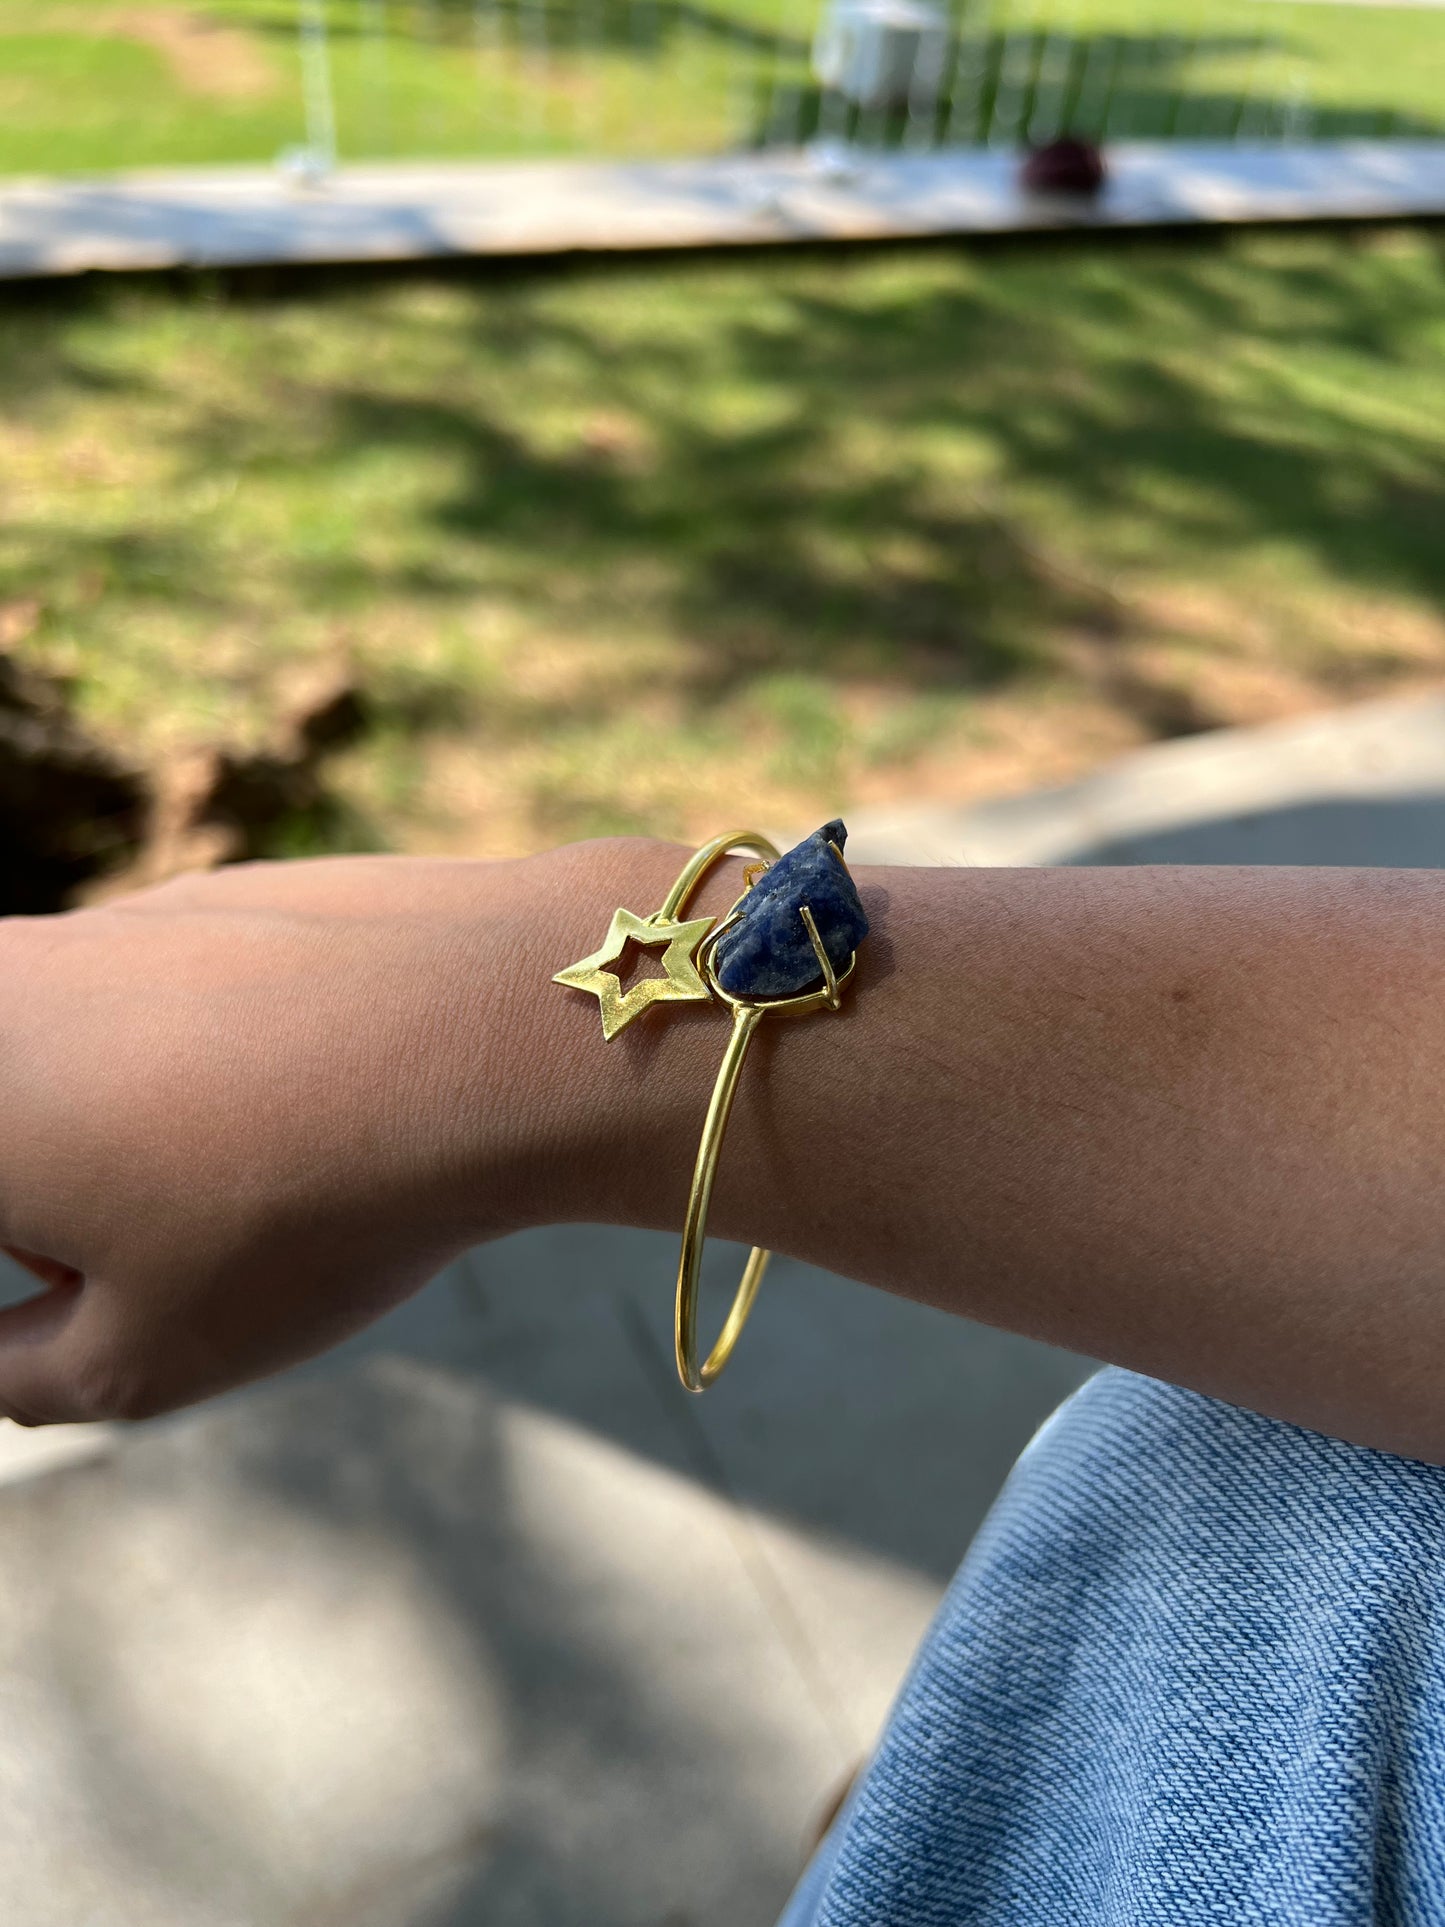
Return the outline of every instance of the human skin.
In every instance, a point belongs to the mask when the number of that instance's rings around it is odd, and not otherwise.
[[[745,1067],[714,1196],[711,1227],[901,1293],[1373,1446],[1445,1462],[1445,878],[1426,872],[1212,868],[1002,870],[857,869],[873,926],[841,1013],[765,1022]],[[680,1227],[699,1128],[727,1032],[712,1006],[664,1006],[604,1044],[595,999],[551,983],[552,972],[597,948],[613,908],[654,909],[688,853],[653,841],[603,841],[504,864],[365,857],[239,867],[62,916],[0,922],[1,1239],[47,1286],[0,1318],[0,1408],[23,1423],[148,1415],[202,1398],[324,1348],[401,1299],[468,1244],[545,1221]],[[710,878],[697,910],[721,910],[741,886],[735,861]],[[747,1343],[767,1343],[765,1308]]]

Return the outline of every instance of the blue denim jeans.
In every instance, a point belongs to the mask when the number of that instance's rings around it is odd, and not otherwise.
[[[1122,1371],[1100,1372],[1050,1421],[1025,1453],[943,1602],[865,1776],[812,1864],[779,1927],[1400,1927],[1445,1924],[1445,1470],[1342,1443]]]

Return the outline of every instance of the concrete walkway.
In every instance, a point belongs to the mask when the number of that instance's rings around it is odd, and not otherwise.
[[[1363,141],[1313,144],[1120,143],[1110,151],[1110,184],[1097,203],[1020,193],[1016,156],[1006,151],[868,154],[829,160],[801,151],[689,161],[634,163],[557,162],[347,166],[316,186],[299,185],[273,168],[236,168],[0,183],[0,276],[19,277],[107,270],[384,260],[879,239],[1072,227],[1135,228],[1197,223],[1365,219],[1445,215],[1445,142]]]
[[[674,1239],[566,1226],[474,1252],[382,1325],[311,1369],[172,1421],[133,1429],[75,1428],[50,1443],[72,1462],[12,1473],[0,1495],[0,1917],[36,1927],[737,1927],[769,1927],[796,1875],[823,1805],[864,1753],[947,1578],[1021,1445],[1085,1371],[1080,1362],[780,1261],[735,1368],[702,1402],[680,1392],[670,1358]]]
[[[823,1803],[870,1741],[935,1600],[1020,1445],[1087,1369],[1084,1362],[780,1262],[730,1375],[700,1402],[676,1388],[670,1356],[671,1238],[562,1226],[476,1251],[380,1325],[314,1366],[196,1412],[138,1429],[0,1434],[0,1919],[61,1927],[769,1927]],[[1445,696],[1153,748],[1066,789],[950,813],[903,813],[854,823],[858,854],[942,861],[1278,861],[1437,864],[1445,852]]]
[[[1442,695],[1390,699],[1251,729],[1220,730],[1140,750],[1074,783],[954,810],[929,807],[880,812],[858,819],[848,847],[861,861],[968,863],[996,866],[1071,863],[1222,863],[1439,867],[1445,860],[1445,699]]]

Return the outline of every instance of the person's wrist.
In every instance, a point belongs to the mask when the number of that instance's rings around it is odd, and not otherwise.
[[[567,846],[522,863],[527,942],[517,950],[511,1028],[518,1070],[512,1087],[526,1150],[511,1190],[526,1223],[603,1222],[679,1230],[706,1111],[729,1035],[729,1018],[715,1002],[669,1003],[605,1040],[595,999],[552,982],[554,972],[597,949],[619,904],[645,916],[661,904],[690,853],[685,846],[656,841],[617,839]],[[827,1024],[778,1022],[764,1027],[738,1098],[716,1184],[712,1221],[720,1236],[782,1242],[813,1206],[796,1202],[812,1160],[823,1155],[862,1000],[855,994]],[[689,910],[694,914],[722,914],[742,890],[746,856],[736,856],[709,874]]]
[[[726,1029],[712,1003],[674,1004],[654,1010],[609,1040],[604,1038],[597,1001],[550,981],[555,971],[598,948],[619,905],[645,915],[659,907],[691,852],[685,846],[654,840],[614,839],[564,847],[536,860],[550,948],[536,973],[538,1039],[543,1039],[546,1061],[540,1074],[557,1119],[548,1139],[563,1149],[550,1163],[535,1200],[547,1221],[609,1222],[674,1227],[681,1222],[696,1143]],[[693,915],[721,914],[741,891],[744,857],[717,866],[688,908]]]
[[[680,1230],[702,1124],[730,1030],[726,1014],[713,1003],[669,1003],[606,1041],[595,999],[552,982],[554,972],[597,950],[619,905],[645,916],[661,904],[690,853],[684,845],[617,838],[567,846],[500,867],[508,876],[489,942],[497,988],[486,995],[483,1041],[473,1077],[474,1149],[464,1178],[471,1236],[546,1223],[591,1222]],[[839,1094],[854,1087],[849,1071],[869,1001],[866,983],[827,1021],[765,1024],[740,1089],[713,1198],[711,1223],[717,1235],[786,1248],[828,1210],[828,1190],[813,1181],[839,1123]],[[743,888],[744,857],[736,857],[709,874],[692,907],[696,914],[722,914]],[[873,895],[879,878],[860,873]]]
[[[707,1005],[677,1005],[605,1041],[595,1001],[552,982],[555,971],[597,949],[619,904],[645,915],[659,906],[689,853],[684,847],[649,839],[604,839],[560,848],[496,868],[488,882],[483,956],[472,957],[465,939],[455,966],[475,981],[475,994],[454,997],[466,1027],[461,1041],[449,1033],[439,1040],[441,1054],[459,1060],[459,1072],[441,1072],[450,1091],[438,1101],[459,1111],[456,1140],[445,1160],[450,1206],[464,1213],[466,1235],[484,1236],[536,1224],[576,1221],[668,1224],[680,1218],[696,1135],[720,1044],[716,1011]],[[742,859],[720,866],[698,895],[696,911],[721,913],[741,888]],[[464,873],[457,880],[462,899],[479,893]]]

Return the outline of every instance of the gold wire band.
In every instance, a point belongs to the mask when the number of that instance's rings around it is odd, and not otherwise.
[[[767,1250],[753,1248],[720,1335],[702,1364],[697,1359],[697,1320],[700,1268],[714,1178],[743,1062],[757,1025],[769,1014],[800,1015],[823,1008],[840,1009],[840,991],[854,971],[856,954],[836,973],[819,935],[810,905],[797,906],[819,968],[819,987],[778,998],[741,999],[722,988],[712,964],[716,941],[739,920],[758,876],[780,858],[776,845],[756,831],[738,830],[710,839],[689,859],[659,909],[644,917],[624,907],[615,911],[604,943],[590,955],[556,972],[552,981],[598,998],[604,1039],[610,1040],[658,1003],[717,1001],[731,1007],[732,1032],[712,1093],[696,1157],[682,1238],[675,1309],[675,1345],[678,1373],[685,1388],[699,1393],[714,1381],[729,1360],[752,1307],[769,1257]],[[719,923],[709,916],[689,920],[684,914],[697,888],[719,860],[738,850],[764,859],[745,868],[743,892]],[[624,990],[619,965],[630,943],[665,950],[662,972]],[[830,847],[843,865],[842,849],[835,842]]]
[[[707,1358],[699,1364],[697,1348],[697,1318],[700,1274],[709,1206],[721,1148],[744,1059],[758,1025],[767,1014],[801,1015],[821,1008],[840,1009],[842,985],[852,976],[856,955],[841,976],[836,973],[819,936],[810,907],[803,905],[800,912],[820,967],[823,988],[779,999],[743,1001],[722,989],[711,963],[717,940],[738,917],[755,877],[746,872],[748,888],[704,941],[698,962],[711,993],[732,1008],[732,1030],[713,1090],[698,1147],[682,1235],[675,1305],[675,1355],[680,1380],[686,1389],[700,1393],[715,1381],[730,1359],[750,1313],[771,1255],[767,1249],[753,1246],[724,1325]],[[765,841],[758,837],[748,847]]]
[[[764,1013],[760,1008],[737,1006],[733,1012],[732,1031],[711,1097],[697,1154],[682,1235],[675,1305],[675,1348],[678,1373],[684,1387],[697,1393],[707,1388],[724,1369],[745,1326],[771,1254],[765,1249],[753,1247],[726,1320],[712,1350],[700,1365],[697,1354],[697,1318],[701,1261],[706,1235],[706,1222],[722,1139],[729,1119],[740,1071],[754,1032]]]
[[[778,859],[779,851],[770,839],[757,832],[742,829],[715,837],[700,847],[685,865],[660,908],[649,920],[654,923],[675,920],[685,910],[697,888],[713,867],[727,855],[744,850],[764,859],[763,867]]]

